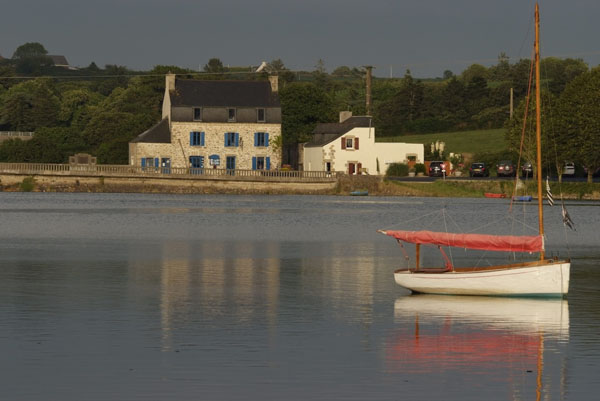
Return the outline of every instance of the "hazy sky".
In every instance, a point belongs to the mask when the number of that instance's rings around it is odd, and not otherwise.
[[[291,70],[313,70],[321,58],[329,72],[341,65],[354,66],[373,65],[377,76],[403,76],[407,68],[416,77],[438,77],[447,69],[457,74],[470,64],[479,63],[487,66],[495,64],[499,53],[504,51],[513,62],[521,58],[529,58],[533,39],[533,0],[524,0],[228,0],[0,0],[0,55],[9,58],[18,46],[27,42],[41,42],[50,54],[65,55],[71,65],[85,67],[93,61],[101,67],[107,64],[122,65],[132,69],[148,70],[157,65],[172,65],[197,69],[213,57],[219,57],[225,65],[240,66],[259,65],[262,60],[282,59]],[[583,58],[592,68],[600,64],[600,0],[540,0],[541,16],[542,56]]]

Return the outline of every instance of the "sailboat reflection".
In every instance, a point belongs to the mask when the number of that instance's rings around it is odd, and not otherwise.
[[[569,318],[568,301],[561,299],[531,299],[458,296],[412,295],[397,299],[394,306],[394,318],[399,327],[386,345],[386,358],[388,366],[392,371],[416,373],[468,372],[480,374],[487,373],[494,377],[514,383],[514,378],[523,374],[537,372],[536,398],[540,397],[545,346],[547,353],[557,351],[559,344],[569,341]]]

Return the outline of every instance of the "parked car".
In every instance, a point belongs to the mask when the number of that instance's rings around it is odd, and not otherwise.
[[[563,175],[568,176],[574,176],[575,174],[575,167],[574,163],[570,162],[566,162],[564,167],[563,174]]]
[[[533,170],[532,163],[528,162],[526,162],[522,165],[521,170],[521,176],[524,178],[528,178],[533,177]]]
[[[509,177],[513,176],[512,177],[516,176],[516,170],[515,166],[512,161],[507,160],[503,160],[498,163],[497,168],[497,176]]]
[[[480,162],[476,162],[471,164],[469,171],[469,176],[472,177],[478,176],[485,177],[489,177],[489,169],[486,163]]]
[[[431,161],[429,167],[428,175],[431,176],[444,176],[447,174],[446,169],[445,162],[443,161]]]

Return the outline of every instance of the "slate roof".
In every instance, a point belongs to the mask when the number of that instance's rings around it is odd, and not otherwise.
[[[320,123],[313,131],[313,137],[311,141],[305,144],[305,147],[321,147],[333,141],[355,128],[365,127],[367,128],[372,126],[372,117],[368,116],[357,116],[355,117],[351,117],[341,123]]]
[[[218,80],[210,81],[188,80],[176,80],[175,90],[171,92],[171,106],[210,107],[280,107],[280,103],[278,94],[271,91],[271,84],[267,81],[228,81]]]
[[[165,118],[155,125],[146,131],[139,135],[130,142],[134,143],[171,143],[171,134],[168,119]]]
[[[61,55],[47,55],[47,57],[51,58],[55,66],[68,66],[69,64],[65,56]]]

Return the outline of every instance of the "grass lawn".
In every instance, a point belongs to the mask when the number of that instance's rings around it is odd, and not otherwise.
[[[454,153],[467,153],[496,152],[508,149],[504,136],[506,131],[505,129],[491,129],[489,130],[478,130],[442,133],[411,135],[391,137],[377,137],[376,142],[394,142],[421,143],[428,147],[432,142],[440,141],[445,142],[447,151]]]

